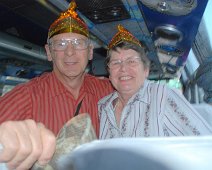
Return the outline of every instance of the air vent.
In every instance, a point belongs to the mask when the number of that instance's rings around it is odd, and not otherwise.
[[[158,52],[162,53],[175,57],[179,57],[183,55],[184,54],[184,50],[181,49],[175,46],[169,45],[161,45],[157,46],[157,48]]]
[[[158,26],[156,27],[154,32],[158,39],[160,37],[165,39],[178,42],[182,40],[183,39],[183,35],[181,31],[176,28],[175,26],[171,25],[161,25],[163,26]]]
[[[80,12],[94,23],[96,24],[109,22],[123,20],[128,19],[130,18],[130,14],[129,14],[121,0],[92,0],[88,1],[80,0],[76,0],[77,5]]]

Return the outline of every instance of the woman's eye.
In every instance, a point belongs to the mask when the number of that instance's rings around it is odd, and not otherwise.
[[[113,64],[113,65],[117,65],[121,63],[119,61],[115,61]]]
[[[76,45],[79,45],[80,43],[80,41],[74,41],[75,46]]]
[[[128,60],[128,63],[135,63],[135,60]]]

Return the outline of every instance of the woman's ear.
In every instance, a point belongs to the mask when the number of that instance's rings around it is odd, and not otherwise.
[[[149,68],[145,68],[144,72],[145,70],[145,77],[146,79],[149,75]]]
[[[52,58],[49,45],[47,44],[45,44],[45,48],[47,56],[48,61],[52,61]]]

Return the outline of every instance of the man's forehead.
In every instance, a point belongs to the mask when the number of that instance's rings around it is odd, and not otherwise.
[[[52,37],[51,40],[64,39],[86,39],[88,38],[83,35],[75,33],[60,33],[62,34],[58,34]]]

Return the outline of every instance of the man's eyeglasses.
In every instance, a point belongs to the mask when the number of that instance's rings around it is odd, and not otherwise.
[[[120,68],[122,64],[124,64],[129,67],[134,67],[138,65],[141,61],[141,58],[137,56],[133,57],[131,57],[125,60],[112,60],[108,63],[108,67],[111,69],[118,69]]]
[[[54,50],[58,51],[62,51],[66,49],[69,43],[74,47],[74,49],[78,50],[82,50],[87,48],[89,44],[89,40],[87,39],[63,39],[61,40],[56,40],[52,42],[50,42],[50,44],[53,49]]]

